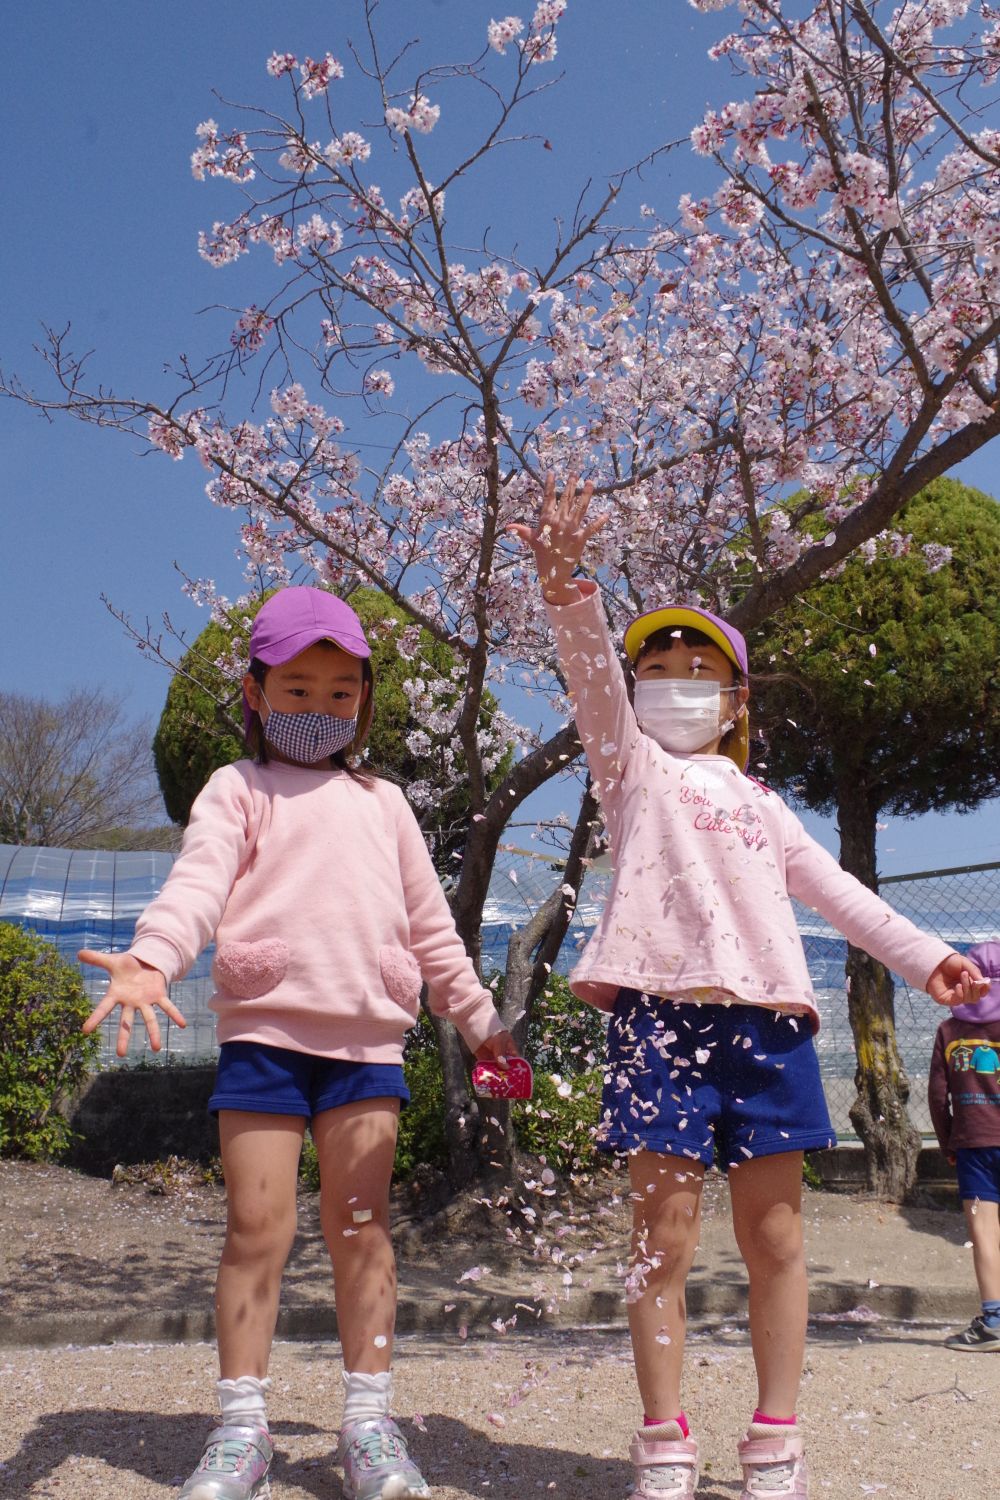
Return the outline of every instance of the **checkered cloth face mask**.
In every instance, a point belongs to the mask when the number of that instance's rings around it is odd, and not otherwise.
[[[308,764],[318,763],[349,745],[356,737],[358,717],[345,718],[314,712],[292,713],[271,710],[263,726],[265,738],[277,751],[293,760]]]

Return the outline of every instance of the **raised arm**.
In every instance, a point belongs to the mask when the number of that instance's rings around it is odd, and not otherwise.
[[[144,1020],[153,1052],[161,1049],[155,1006],[183,1028],[184,1018],[168,997],[167,985],[184,974],[216,930],[246,846],[251,804],[245,781],[232,766],[216,772],[196,800],[181,851],[159,895],[142,911],[129,953],[103,953],[87,949],[79,952],[79,961],[105,969],[110,977],[109,988],[82,1028],[92,1032],[118,1004],[122,1007],[116,1049],[119,1056],[126,1055],[137,1010]]]
[[[574,704],[575,722],[589,762],[594,785],[608,815],[608,796],[616,790],[639,731],[597,587],[592,581],[574,579],[588,541],[606,524],[607,516],[586,520],[594,486],[588,484],[577,494],[577,479],[571,475],[561,496],[557,495],[554,476],[547,476],[537,526],[515,525],[508,529],[533,551],[563,672]]]

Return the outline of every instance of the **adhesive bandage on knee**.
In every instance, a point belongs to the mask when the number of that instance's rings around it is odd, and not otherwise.
[[[388,1415],[392,1396],[392,1374],[388,1371],[372,1375],[344,1370],[342,1376],[346,1390],[343,1424],[356,1421],[375,1420]]]
[[[235,1379],[221,1379],[216,1383],[223,1425],[249,1425],[267,1427],[266,1404],[266,1395],[271,1383],[268,1377],[241,1376]]]

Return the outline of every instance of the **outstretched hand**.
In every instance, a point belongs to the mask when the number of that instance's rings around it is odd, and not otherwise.
[[[578,476],[569,475],[562,495],[557,497],[555,476],[550,473],[545,480],[541,510],[536,528],[523,524],[511,524],[507,530],[533,549],[544,596],[553,604],[572,603],[579,593],[572,579],[581,562],[587,543],[607,522],[609,515],[599,516],[588,523],[586,518],[594,487],[590,481],[577,493]]]
[[[151,1049],[155,1052],[161,1049],[159,1026],[154,1008],[158,1006],[173,1022],[182,1028],[186,1025],[184,1017],[168,998],[166,982],[162,973],[127,953],[106,953],[85,949],[78,952],[79,961],[104,969],[110,977],[110,984],[104,997],[83,1024],[82,1031],[88,1034],[93,1032],[118,1004],[122,1009],[117,1038],[116,1054],[123,1058],[128,1050],[136,1010],[140,1013],[146,1028]]]
[[[990,981],[984,978],[976,965],[963,955],[952,952],[931,974],[926,985],[927,991],[937,1003],[951,1008],[957,1005],[975,1003],[983,997],[990,988]]]

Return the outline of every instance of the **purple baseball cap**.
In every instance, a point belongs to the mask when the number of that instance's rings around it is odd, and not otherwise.
[[[984,1022],[1000,1019],[1000,941],[988,941],[972,945],[966,955],[980,970],[984,977],[991,981],[990,988],[979,1002],[972,1004],[962,1004],[952,1008],[951,1014],[958,1019],[969,1022]]]
[[[270,665],[284,664],[319,641],[328,640],[355,657],[368,658],[371,652],[358,616],[345,601],[324,590],[306,586],[289,586],[275,593],[259,610],[252,624],[249,655]],[[244,725],[248,733],[253,713],[244,695],[243,705]]]

